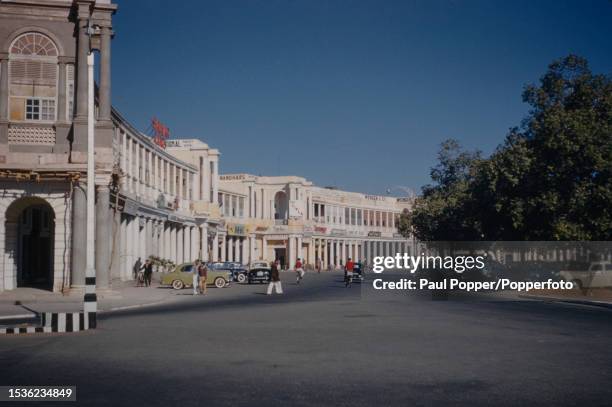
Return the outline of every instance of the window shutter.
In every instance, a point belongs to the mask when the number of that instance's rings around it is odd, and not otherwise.
[[[49,62],[33,61],[17,59],[10,61],[10,71],[11,83],[16,84],[54,85],[56,84],[57,76],[57,64]]]

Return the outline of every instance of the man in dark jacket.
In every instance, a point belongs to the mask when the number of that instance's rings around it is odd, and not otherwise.
[[[133,266],[133,276],[135,280],[136,280],[141,269],[142,264],[141,259],[140,257],[139,257]]]
[[[207,279],[208,269],[206,263],[199,261],[198,260],[199,266],[198,264],[199,284],[199,289],[200,293],[205,295],[207,292]]]
[[[283,294],[280,278],[278,260],[276,260],[271,263],[270,282],[267,291],[267,295],[271,295],[274,288],[277,294]]]
[[[153,265],[151,261],[148,258],[143,266],[144,272],[144,282],[146,287],[150,287],[151,286],[151,282],[153,269]]]

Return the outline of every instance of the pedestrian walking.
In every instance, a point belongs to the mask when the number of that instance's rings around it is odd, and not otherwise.
[[[198,295],[199,293],[199,269],[200,261],[196,260],[192,268],[192,279],[193,291],[193,295]]]
[[[297,275],[296,279],[296,283],[299,284],[301,283],[299,282],[303,279],[304,275],[305,271],[304,273],[303,265],[300,258],[297,258],[297,260],[295,264],[295,270]]]
[[[199,282],[199,287],[200,293],[206,295],[207,291],[207,277],[208,269],[206,263],[200,262],[198,270]]]
[[[151,260],[149,259],[148,258],[142,268],[144,272],[143,275],[144,284],[147,288],[151,286],[151,282],[153,269],[153,265]]]
[[[277,294],[283,294],[280,278],[279,269],[279,265],[277,259],[271,263],[270,282],[267,289],[267,295],[271,295],[274,289]]]
[[[345,268],[345,287],[350,287],[352,282],[353,276],[354,264],[351,258],[349,257],[346,263]]]
[[[322,264],[321,259],[317,257],[315,261],[315,268],[317,272],[318,273],[320,274],[322,266]]]
[[[140,257],[139,257],[133,266],[133,277],[136,281],[137,279],[139,271],[140,272],[142,264],[141,259]]]

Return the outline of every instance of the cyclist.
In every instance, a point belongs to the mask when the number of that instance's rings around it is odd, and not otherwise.
[[[297,275],[296,282],[298,284],[300,284],[300,281],[303,279],[304,275],[304,271],[302,263],[300,258],[298,258],[295,265],[295,270]]]
[[[352,282],[354,266],[354,264],[351,258],[349,257],[346,263],[345,268],[345,287],[350,287]]]

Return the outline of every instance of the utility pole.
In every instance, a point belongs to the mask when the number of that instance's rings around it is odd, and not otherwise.
[[[87,151],[87,210],[86,245],[86,271],[84,305],[85,319],[86,329],[95,329],[97,325],[97,306],[96,283],[95,256],[95,194],[94,131],[94,56],[91,47],[91,37],[93,33],[93,28],[89,21],[87,30],[90,40],[89,52],[87,57],[88,75],[88,101],[87,134],[88,138]]]

